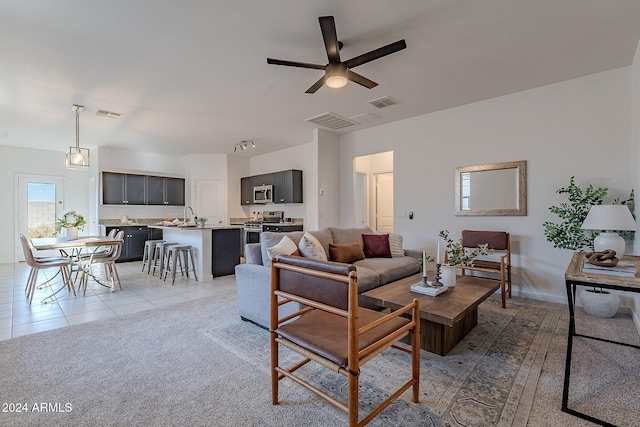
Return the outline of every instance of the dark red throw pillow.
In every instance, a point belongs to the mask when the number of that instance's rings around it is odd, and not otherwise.
[[[389,234],[362,234],[363,241],[364,247],[364,254],[366,258],[381,257],[388,258],[392,258],[389,242]]]

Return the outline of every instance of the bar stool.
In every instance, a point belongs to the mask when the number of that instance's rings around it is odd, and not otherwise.
[[[163,242],[163,240],[146,240],[145,243],[142,261],[142,268],[141,272],[145,270],[145,264],[147,268],[147,274],[150,274],[151,264],[154,257],[154,251],[156,247],[155,244],[159,242]]]
[[[173,245],[177,245],[180,243],[174,242],[159,241],[155,243],[152,253],[153,257],[152,256],[153,270],[152,275],[155,275],[156,268],[159,262],[160,272],[159,276],[162,280],[162,274],[165,267],[165,259],[166,251],[168,247]]]
[[[168,271],[171,270],[172,276],[172,286],[175,282],[176,271],[178,262],[180,265],[180,269],[183,276],[186,272],[187,279],[189,276],[189,257],[191,260],[193,274],[196,281],[198,280],[195,268],[195,261],[191,245],[172,245],[167,250],[167,265],[164,271],[164,279],[166,282]],[[182,261],[180,258],[180,254],[182,254]]]

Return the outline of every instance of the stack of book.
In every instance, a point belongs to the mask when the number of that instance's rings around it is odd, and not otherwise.
[[[631,278],[636,277],[637,269],[633,263],[625,262],[620,262],[615,266],[611,267],[599,266],[591,264],[584,260],[582,267],[582,272],[586,273],[597,274],[609,275],[621,277],[629,277]]]
[[[431,286],[432,282],[427,282],[430,286],[421,286],[420,284],[416,284],[411,286],[411,291],[414,292],[423,294],[431,296],[436,296],[443,293],[447,291],[448,288],[445,286],[437,287]]]

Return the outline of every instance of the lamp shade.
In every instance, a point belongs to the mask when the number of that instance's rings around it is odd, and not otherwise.
[[[629,209],[626,205],[593,205],[590,210],[582,225],[581,229],[594,230],[621,231],[619,230],[632,231],[637,230],[637,225]]]

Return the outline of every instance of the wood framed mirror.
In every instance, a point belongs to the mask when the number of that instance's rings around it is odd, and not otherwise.
[[[526,216],[526,161],[516,161],[463,167],[456,168],[455,181],[455,202],[456,216]]]

